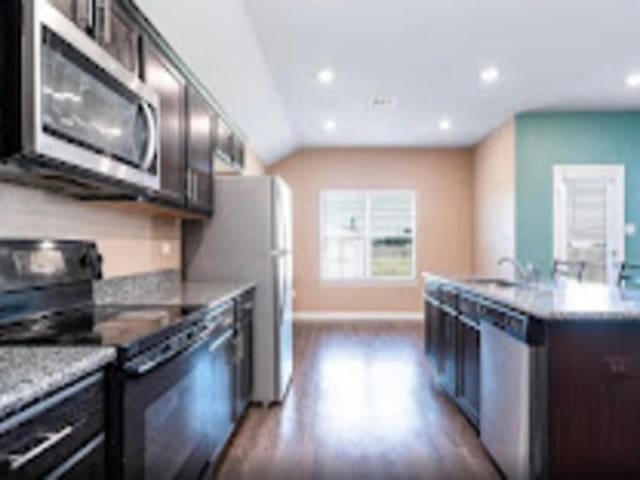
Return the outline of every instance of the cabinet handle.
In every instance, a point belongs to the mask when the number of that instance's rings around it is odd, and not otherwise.
[[[191,179],[192,181],[191,175],[191,171],[189,170],[187,170],[187,198],[190,199],[191,199]]]
[[[10,471],[16,471],[44,452],[57,444],[70,435],[73,431],[73,426],[66,426],[59,431],[54,433],[50,433],[42,435],[43,441],[34,446],[31,450],[23,454],[11,454],[7,455],[10,465]]]

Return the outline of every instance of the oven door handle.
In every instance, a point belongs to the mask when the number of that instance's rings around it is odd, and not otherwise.
[[[220,348],[220,347],[229,342],[229,340],[233,337],[234,333],[233,329],[229,331],[214,341],[212,343],[209,347],[209,352],[213,353]]]

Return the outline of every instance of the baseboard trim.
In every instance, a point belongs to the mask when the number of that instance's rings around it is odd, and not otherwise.
[[[402,321],[421,321],[423,318],[423,312],[409,312],[405,311],[395,312],[355,312],[351,311],[347,312],[333,311],[298,311],[293,314],[294,321],[364,321],[368,320],[375,321],[391,321],[395,320]]]

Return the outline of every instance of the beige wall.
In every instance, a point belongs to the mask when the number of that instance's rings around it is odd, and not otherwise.
[[[0,182],[0,238],[16,237],[25,238],[46,238],[89,239],[96,240],[104,257],[104,270],[107,277],[139,273],[168,268],[181,268],[181,224],[178,219],[153,217],[148,214],[128,212],[81,202],[59,195]]]
[[[510,119],[476,146],[473,152],[473,196],[474,240],[474,272],[479,275],[490,276],[512,274],[509,267],[498,267],[497,262],[501,256],[515,257],[515,121]]]
[[[429,271],[452,275],[466,275],[472,270],[472,158],[470,150],[394,149],[312,149],[298,152],[267,169],[268,173],[282,176],[292,188],[294,207],[294,287],[296,291],[294,310],[308,312],[379,312],[416,312],[421,310],[421,282],[419,278],[409,283],[347,286],[321,282],[319,270],[319,202],[321,189],[334,188],[403,188],[415,190],[417,206],[417,272]]]

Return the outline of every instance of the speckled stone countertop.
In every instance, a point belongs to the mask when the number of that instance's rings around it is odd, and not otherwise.
[[[182,283],[172,288],[161,289],[154,292],[148,292],[138,295],[130,296],[122,304],[160,306],[178,306],[198,307],[213,306],[222,303],[235,297],[254,287],[255,284],[251,282],[243,282],[221,281],[220,282]]]
[[[575,321],[602,320],[613,320],[640,321],[640,289],[625,289],[601,284],[566,281],[557,284],[548,282],[527,286],[503,287],[488,284],[474,283],[473,278],[465,279],[450,279],[425,272],[424,277],[426,282],[432,281],[448,283],[494,302],[508,306],[543,320],[571,320]]]
[[[169,270],[156,273],[117,278],[105,281],[96,286],[96,303],[104,305],[161,306],[176,306],[203,307],[216,305],[233,298],[254,287],[256,283],[244,281],[228,281],[224,280],[201,282],[181,282],[177,272]]]
[[[68,385],[81,378],[102,368],[115,359],[116,352],[112,347],[0,347],[0,420],[20,410],[36,401],[45,397],[57,390]]]

